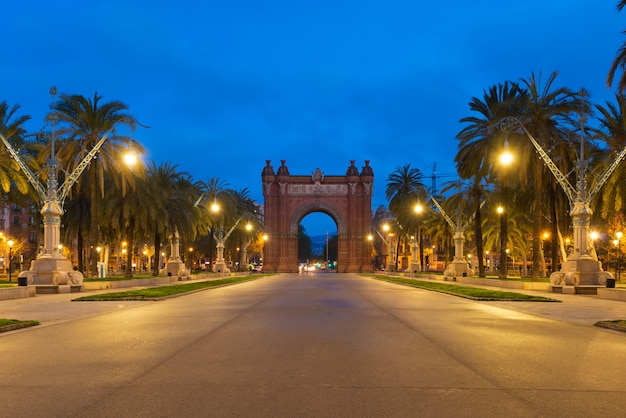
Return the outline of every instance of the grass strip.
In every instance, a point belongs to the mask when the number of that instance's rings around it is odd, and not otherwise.
[[[93,295],[89,295],[73,299],[73,301],[113,301],[126,300],[151,301],[203,290],[210,288],[258,279],[264,275],[255,274],[255,275],[229,277],[221,279],[167,286],[158,286],[142,289],[109,293]]]
[[[38,325],[40,321],[30,320],[4,319],[0,318],[0,333],[10,331],[17,329]]]
[[[594,324],[596,326],[600,327],[619,331],[624,332],[626,332],[626,320],[602,320],[604,321],[599,321]]]
[[[473,287],[417,280],[393,276],[375,275],[364,275],[372,278],[406,285],[427,290],[435,291],[452,295],[480,301],[521,301],[544,302],[561,302],[558,300],[541,296],[529,295],[512,292],[502,291]]]

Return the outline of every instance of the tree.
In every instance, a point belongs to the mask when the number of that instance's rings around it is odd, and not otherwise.
[[[99,227],[98,206],[99,200],[105,197],[105,176],[108,172],[115,180],[123,196],[125,195],[127,186],[131,186],[135,178],[130,170],[124,167],[122,155],[130,150],[141,154],[145,150],[135,139],[122,133],[125,129],[134,131],[139,124],[133,116],[127,113],[128,106],[119,101],[101,103],[102,97],[96,92],[92,99],[79,95],[61,94],[48,119],[60,122],[63,128],[60,133],[64,136],[63,146],[59,152],[59,159],[67,172],[71,172],[83,160],[85,156],[103,136],[109,134],[108,138],[101,148],[97,159],[93,160],[86,171],[84,180],[79,183],[79,193],[87,195],[90,205],[90,227],[87,233],[87,243],[90,256],[90,273],[97,276],[97,265],[92,261],[97,259],[96,247],[99,241]]]
[[[472,198],[476,215],[474,222],[474,230],[477,246],[477,256],[479,260],[479,276],[484,277],[482,238],[482,219],[480,206],[485,194],[485,181],[490,178],[492,182],[497,182],[503,197],[507,195],[507,184],[511,183],[512,174],[498,165],[499,157],[506,147],[510,147],[507,136],[501,130],[499,124],[504,117],[517,117],[521,114],[526,98],[526,93],[516,83],[507,82],[492,86],[484,92],[482,99],[474,97],[469,103],[470,110],[479,115],[462,118],[459,122],[468,124],[456,135],[459,142],[459,149],[455,159],[458,173],[462,179],[472,179]],[[501,231],[506,236],[507,211],[501,215],[502,224]],[[523,166],[518,175],[523,177],[526,172]],[[506,255],[503,247],[500,256],[505,259]]]
[[[420,235],[418,230],[420,223],[420,217],[416,215],[415,208],[416,204],[420,203],[425,204],[428,193],[426,188],[422,181],[423,176],[421,172],[418,168],[411,168],[408,164],[403,166],[399,166],[388,176],[386,190],[386,197],[389,202],[389,209],[395,215],[397,223],[401,226],[405,234],[398,239],[397,245],[399,249],[401,239],[406,239],[410,231],[415,231],[416,235]],[[423,240],[419,239],[420,251],[420,264],[424,266],[423,259]],[[397,268],[397,257],[396,259],[396,270]]]
[[[10,108],[6,101],[0,102],[0,133],[11,145],[16,150],[22,148],[25,144],[26,131],[23,124],[30,120],[30,116],[26,115],[18,116],[16,115],[21,106],[15,105]],[[9,193],[13,185],[23,194],[27,194],[31,189],[28,180],[20,171],[16,163],[12,158],[4,144],[0,144],[0,187],[5,193]],[[26,165],[32,165],[34,161],[29,155],[22,155],[24,163],[29,163]]]
[[[112,193],[104,202],[104,210],[111,226],[119,231],[121,236],[125,236],[128,246],[125,275],[127,277],[132,277],[132,258],[134,250],[138,242],[148,237],[154,226],[153,221],[159,214],[160,208],[146,202],[146,198],[152,191],[149,183],[145,177],[137,179],[134,192],[124,195],[121,193]]]
[[[568,140],[573,122],[572,116],[577,115],[586,118],[590,113],[585,91],[575,92],[565,87],[557,88],[553,85],[559,72],[552,72],[543,85],[541,79],[533,73],[530,78],[521,81],[525,87],[527,100],[524,106],[524,113],[522,121],[526,128],[535,138],[544,150],[550,149],[555,145],[570,147]],[[532,183],[522,182],[522,186],[532,187],[534,192],[533,205],[533,235],[532,239],[533,263],[532,278],[536,279],[545,272],[541,256],[542,252],[541,233],[544,216],[544,191],[552,174],[548,172],[543,161],[537,158],[531,158],[522,161],[529,161]],[[534,154],[535,149],[528,139],[522,135],[517,137],[520,148],[525,148],[527,154]],[[522,167],[521,163],[515,167]]]
[[[312,250],[312,243],[311,239],[308,235],[304,226],[300,223],[298,231],[298,256],[299,262],[306,262],[315,257]]]
[[[167,162],[158,165],[151,161],[146,168],[146,186],[148,190],[146,196],[147,204],[159,209],[155,217],[151,219],[152,227],[153,241],[156,257],[160,252],[162,237],[168,233],[173,235],[177,232],[192,241],[195,235],[197,218],[193,213],[199,209],[193,207],[195,197],[200,194],[200,187],[194,184],[189,173],[177,171],[177,166]],[[156,262],[153,265],[153,275],[158,275],[160,264]]]
[[[614,156],[621,151],[626,143],[626,96],[618,92],[615,104],[606,101],[606,107],[596,104],[596,108],[600,113],[600,127],[595,131],[595,135],[607,145],[601,151],[602,160],[597,159],[596,173],[604,172],[614,160]],[[620,164],[609,178],[594,203],[594,214],[604,219],[610,219],[622,213],[625,208],[624,196],[626,196],[626,185],[623,180],[626,176],[626,168],[625,164]]]
[[[626,67],[626,41],[618,51],[614,60],[609,70],[607,77],[606,83],[609,88],[612,86],[615,75],[618,69],[622,71],[618,84],[617,88],[618,92],[622,93],[626,92],[626,72],[623,71]],[[626,5],[626,0],[619,0],[617,6],[618,12],[621,12]]]
[[[214,178],[209,178],[206,182],[200,181],[199,186],[203,191],[202,195],[197,198],[200,211],[205,217],[206,232],[208,233],[208,255],[209,261],[212,265],[216,248],[216,244],[214,234],[219,228],[223,228],[226,220],[226,216],[231,213],[236,206],[232,199],[228,183],[216,177]]]

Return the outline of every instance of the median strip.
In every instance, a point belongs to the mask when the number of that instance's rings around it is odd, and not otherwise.
[[[6,332],[14,330],[32,326],[39,325],[39,321],[31,320],[2,319],[0,317],[0,332]]]
[[[514,292],[502,291],[474,287],[455,285],[410,279],[401,277],[380,275],[375,274],[373,275],[363,275],[375,279],[402,284],[414,287],[448,294],[478,301],[520,301],[543,302],[561,302],[558,300],[541,296],[529,295]]]
[[[73,301],[118,301],[122,300],[129,301],[154,301],[179,296],[212,288],[244,282],[254,280],[264,276],[256,274],[254,275],[229,277],[221,279],[167,286],[159,286],[142,289],[83,296],[72,300]]]

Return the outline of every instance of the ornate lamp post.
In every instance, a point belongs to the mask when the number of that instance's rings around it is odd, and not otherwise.
[[[383,229],[387,235],[387,238],[383,240],[387,243],[388,252],[389,256],[389,262],[386,263],[386,271],[395,271],[395,250],[392,241],[393,237],[393,233],[391,231],[389,224],[384,224]]]
[[[32,263],[30,270],[21,272],[17,278],[26,278],[27,284],[36,286],[38,290],[46,291],[67,292],[82,289],[83,277],[82,273],[73,270],[71,262],[59,251],[61,215],[63,214],[63,203],[70,189],[95,156],[107,138],[108,134],[102,137],[71,174],[67,175],[63,184],[59,188],[58,179],[58,173],[60,166],[55,155],[55,126],[53,121],[51,137],[51,154],[46,164],[49,172],[45,188],[42,183],[21,159],[4,136],[0,135],[0,138],[9,152],[37,193],[42,203],[41,213],[43,217],[44,231],[44,243],[43,248]],[[56,87],[51,87],[50,92],[53,97],[57,94]]]
[[[435,198],[431,196],[430,198],[454,232],[453,238],[454,242],[454,260],[448,265],[444,271],[444,278],[452,280],[456,280],[456,277],[469,276],[473,276],[475,272],[469,266],[463,255],[464,251],[465,231],[469,226],[474,217],[470,217],[465,224],[461,224],[460,216],[457,217],[457,222],[455,223],[448,215],[443,208]],[[482,208],[485,202],[481,203]]]
[[[415,213],[418,218],[418,222],[417,235],[411,236],[411,262],[409,266],[409,275],[413,276],[422,270],[421,261],[421,215],[423,211],[423,206],[420,204],[416,204],[414,208]],[[420,254],[418,256],[418,245],[420,250]]]
[[[577,293],[576,287],[585,286],[589,287],[606,285],[608,279],[612,279],[611,273],[602,270],[601,264],[598,259],[589,242],[588,230],[592,213],[590,203],[595,196],[606,182],[617,166],[626,155],[626,147],[621,151],[613,162],[599,178],[591,190],[587,191],[586,177],[588,165],[584,155],[584,136],[581,136],[580,149],[576,166],[576,187],[574,188],[523,124],[516,117],[505,117],[500,122],[500,127],[504,132],[509,132],[516,128],[527,136],[568,197],[573,226],[573,251],[562,264],[561,270],[553,272],[550,276],[550,280],[553,290],[570,293]],[[585,121],[581,117],[581,122]]]
[[[213,271],[219,273],[225,274],[229,274],[230,270],[226,264],[224,258],[224,254],[225,244],[227,240],[238,225],[244,218],[251,216],[249,213],[243,213],[237,220],[234,225],[230,228],[228,232],[225,232],[223,225],[220,225],[220,228],[214,233],[214,237],[218,243],[216,244],[217,250],[217,259],[215,264],[213,267]],[[251,230],[252,226],[248,222],[245,229]]]

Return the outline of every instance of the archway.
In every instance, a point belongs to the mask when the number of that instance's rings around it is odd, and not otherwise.
[[[334,270],[337,259],[337,225],[334,219],[326,213],[314,211],[305,215],[298,226],[298,259],[301,267],[306,260],[315,261],[318,263],[318,267],[327,271]]]
[[[345,176],[327,176],[318,168],[310,175],[290,175],[284,159],[276,174],[271,164],[268,159],[262,173],[265,226],[268,239],[265,244],[263,270],[271,272],[298,272],[297,247],[298,225],[307,214],[314,212],[322,212],[327,214],[336,222],[338,237],[338,272],[373,272],[367,236],[371,227],[371,202],[373,178],[373,172],[367,160],[360,173],[352,160]]]

